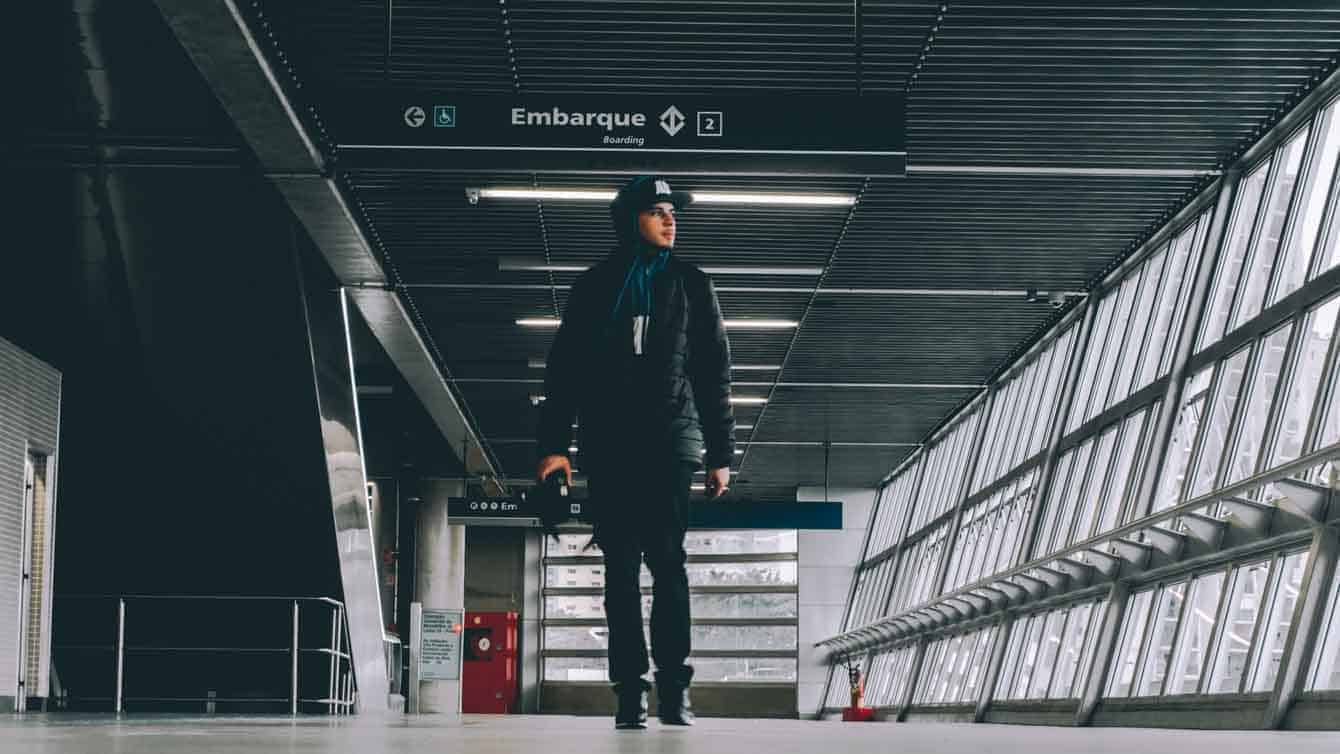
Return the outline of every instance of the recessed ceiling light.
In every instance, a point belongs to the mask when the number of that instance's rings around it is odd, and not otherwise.
[[[750,365],[732,364],[731,369],[739,371],[776,371],[782,368],[780,365]]]
[[[765,397],[747,396],[733,396],[729,399],[731,404],[754,405],[765,404],[769,400]]]
[[[858,198],[851,194],[735,192],[690,192],[695,203],[713,205],[853,206]],[[549,189],[514,187],[495,187],[491,188],[465,188],[465,194],[473,203],[481,199],[611,202],[618,193],[611,190],[589,189]]]
[[[561,320],[557,318],[521,318],[516,320],[517,325],[526,327],[549,328],[555,328],[561,326]]]
[[[737,424],[735,428],[737,431],[744,430],[752,430],[755,426],[751,424]]]

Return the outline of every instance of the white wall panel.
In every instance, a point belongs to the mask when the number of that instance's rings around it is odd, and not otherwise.
[[[30,449],[49,454],[48,477],[52,490],[40,504],[46,506],[46,520],[49,524],[44,562],[50,565],[52,553],[56,467],[61,385],[61,374],[55,369],[0,337],[0,700],[9,701],[17,696],[21,601],[27,597],[22,594],[22,541],[24,517],[24,459]],[[51,574],[49,570],[44,579],[41,678],[30,680],[29,695],[45,695],[49,657]]]

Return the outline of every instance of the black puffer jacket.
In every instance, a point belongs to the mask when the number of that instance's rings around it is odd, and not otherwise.
[[[572,288],[563,318],[546,363],[545,396],[538,431],[538,455],[568,455],[573,419],[579,422],[580,466],[590,473],[635,459],[674,457],[711,468],[729,467],[734,451],[734,419],[730,399],[730,355],[719,303],[710,279],[695,266],[670,256],[665,268],[654,277],[652,313],[644,355],[633,357],[625,328],[631,326],[627,319],[612,317],[611,312],[632,262],[629,250],[616,250],[609,258],[582,274]]]

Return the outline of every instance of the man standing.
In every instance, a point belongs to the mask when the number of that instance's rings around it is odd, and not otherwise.
[[[540,480],[561,469],[571,483],[569,449],[574,418],[579,421],[580,451],[596,506],[595,540],[604,553],[606,617],[609,629],[609,674],[617,699],[616,729],[645,729],[648,658],[643,634],[639,569],[644,558],[654,580],[650,632],[661,723],[691,726],[693,719],[687,691],[694,669],[685,663],[690,653],[690,607],[683,541],[687,525],[691,475],[704,463],[708,496],[719,497],[727,490],[734,447],[734,419],[730,401],[730,355],[720,308],[711,280],[697,268],[672,256],[678,210],[690,203],[690,194],[672,191],[666,180],[642,175],[623,186],[609,208],[619,246],[606,259],[581,275],[574,285],[547,361],[545,389],[538,434]]]

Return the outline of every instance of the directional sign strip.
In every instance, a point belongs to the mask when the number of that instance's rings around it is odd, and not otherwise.
[[[840,501],[818,502],[769,501],[695,501],[689,508],[689,529],[788,529],[837,530],[842,528],[842,505]],[[520,498],[453,497],[448,500],[448,517],[454,523],[477,526],[496,526],[539,527],[539,514],[536,503]],[[591,525],[592,513],[584,500],[572,499],[567,502],[570,524]]]

